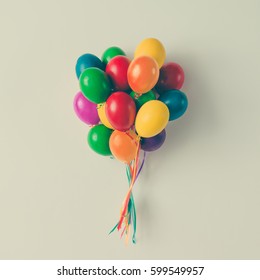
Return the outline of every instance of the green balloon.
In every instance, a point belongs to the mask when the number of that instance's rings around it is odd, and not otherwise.
[[[103,63],[107,64],[113,57],[120,55],[126,56],[125,52],[121,49],[118,47],[115,46],[108,48],[103,54],[101,59]]]
[[[89,145],[92,150],[101,155],[106,156],[112,156],[109,145],[109,141],[111,134],[114,131],[101,124],[100,124],[91,128],[88,134],[88,136],[87,140]]]
[[[133,91],[130,94],[130,96],[134,99],[136,106],[136,110],[138,111],[141,107],[142,105],[151,100],[156,100],[156,96],[154,92],[151,90],[139,96],[138,95],[138,94]]]
[[[95,67],[90,67],[85,70],[80,76],[79,80],[80,86],[80,88],[83,94],[87,99],[96,104],[105,102],[111,92],[111,85],[108,77],[106,73],[100,69]]]

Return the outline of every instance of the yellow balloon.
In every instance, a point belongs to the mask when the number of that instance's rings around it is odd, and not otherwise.
[[[139,136],[146,138],[152,137],[160,133],[166,126],[169,120],[169,116],[170,116],[168,107],[162,102],[158,100],[153,100],[146,102],[140,109],[137,114],[135,123],[135,127],[137,132]]]
[[[141,41],[141,42],[137,47],[135,51],[134,57],[144,56],[150,56],[154,58],[157,62],[160,69],[164,63],[166,56],[166,52],[164,47],[161,42],[157,39],[153,38],[148,38]]]
[[[107,118],[105,111],[105,104],[107,103],[102,103],[98,105],[97,109],[100,120],[102,123],[103,124],[107,127],[111,129],[114,129]]]

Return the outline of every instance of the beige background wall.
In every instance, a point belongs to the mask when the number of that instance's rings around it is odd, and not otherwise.
[[[0,259],[216,259],[260,259],[260,180],[259,176],[260,156],[260,81],[259,0],[237,1],[227,0],[209,1],[205,0],[189,1],[132,1],[50,1],[6,1],[0,0],[0,132]],[[134,191],[138,210],[138,244],[127,248],[116,233],[111,236],[106,235],[118,218],[118,212],[127,188],[126,176],[122,164],[94,154],[87,146],[86,139],[88,128],[75,117],[72,107],[73,96],[79,90],[74,68],[77,57],[87,51],[99,55],[110,45],[120,45],[131,57],[138,41],[151,36],[159,38],[164,44],[168,54],[167,59],[176,61],[182,65],[186,73],[185,91],[189,99],[189,110],[183,118],[167,126],[168,138],[162,149],[149,155],[144,170]]]

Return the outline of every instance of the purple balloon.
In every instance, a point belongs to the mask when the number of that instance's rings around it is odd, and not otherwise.
[[[89,125],[94,125],[98,124],[100,120],[98,115],[97,108],[97,104],[93,103],[84,97],[82,93],[80,92],[78,92],[75,97],[74,100],[73,107],[74,105],[74,110],[79,119],[85,123]]]
[[[158,134],[152,137],[148,138],[142,138],[141,143],[141,149],[148,152],[154,151],[160,148],[163,144],[166,138],[166,133],[165,128],[163,131]]]

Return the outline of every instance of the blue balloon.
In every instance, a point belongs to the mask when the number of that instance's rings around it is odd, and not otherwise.
[[[163,93],[162,93],[158,99],[159,100],[163,102],[168,108],[170,113],[170,117],[169,120],[171,121],[176,119],[182,116],[185,112],[188,106],[188,100],[186,96],[183,92],[176,89],[174,90],[170,90]]]
[[[100,68],[98,69],[104,70],[105,66],[104,65],[98,57],[92,54],[87,53],[79,57],[77,61],[76,66],[75,68],[77,77],[79,78],[81,74],[84,70],[88,68],[93,67]]]

